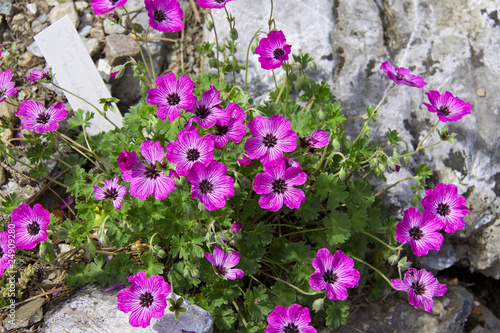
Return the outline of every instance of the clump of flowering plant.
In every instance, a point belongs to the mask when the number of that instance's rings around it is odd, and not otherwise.
[[[118,309],[130,314],[129,324],[144,328],[165,314],[166,298],[174,292],[210,312],[219,331],[316,332],[315,324],[336,327],[347,321],[351,300],[368,290],[372,296],[382,295],[385,286],[409,292],[410,304],[432,310],[432,297],[443,295],[446,289],[428,271],[415,269],[402,254],[408,247],[418,257],[439,250],[446,236],[464,227],[469,207],[455,185],[439,184],[422,195],[432,171],[425,163],[414,168],[409,157],[436,144],[425,146],[424,142],[438,130],[435,140],[452,141],[454,134],[441,121],[456,121],[470,112],[470,105],[448,93],[427,92],[430,104],[424,104],[441,119],[413,148],[392,129],[385,134],[389,142],[380,147],[372,137],[370,126],[389,94],[402,85],[421,88],[426,85],[423,78],[385,62],[380,67],[395,84],[377,105],[347,120],[328,83],[317,83],[305,73],[315,66],[308,54],[291,54],[291,47],[271,16],[268,32],[257,31],[255,54],[247,53],[259,61],[263,69],[284,69],[267,101],[254,105],[247,86],[239,87],[237,75],[245,66],[235,57],[238,33],[226,1],[197,0],[201,7],[226,10],[231,35],[197,46],[202,66],[207,63],[210,68],[180,76],[170,71],[157,76],[144,54],[112,69],[112,77],[118,81],[129,64],[141,81],[143,98],[124,115],[122,127],[90,137],[86,131],[93,116],[91,110],[76,110],[67,122],[70,129],[81,128],[81,134],[72,136],[58,125],[68,114],[60,101],[47,109],[37,101],[16,101],[11,71],[0,73],[0,99],[15,106],[21,127],[35,132],[17,137],[18,146],[7,140],[0,142],[2,156],[10,163],[21,163],[30,169],[32,178],[43,177],[67,190],[65,197],[74,198],[74,204],[66,204],[65,219],[49,225],[50,213],[37,204],[31,208],[18,197],[8,196],[0,209],[12,217],[6,231],[0,230],[0,272],[10,267],[14,253],[39,247],[39,257],[51,265],[57,262],[53,247],[63,241],[76,249],[69,254],[76,259],[66,273],[66,282],[69,287],[98,282],[110,290],[132,284],[118,293]],[[182,10],[177,0],[145,0],[150,28],[169,32],[183,29]],[[409,179],[417,183],[410,186],[414,194],[413,206],[423,203],[424,213],[413,207],[405,209],[401,222],[388,216],[380,195]],[[131,20],[122,1],[92,1],[96,13],[114,12],[108,16],[113,23],[124,25],[147,52],[148,30]],[[375,178],[386,180],[386,174],[402,169],[415,174],[375,194],[370,182]],[[176,319],[183,315],[182,298],[168,301]],[[359,133],[346,134],[346,122],[364,119]],[[52,80],[50,72],[33,70],[28,81]],[[1,125],[17,132],[20,127],[5,120]],[[46,170],[50,159],[57,161],[56,170]],[[210,11],[207,27],[215,30]],[[311,324],[310,308],[315,311],[315,322]],[[113,98],[101,101],[108,108]],[[15,235],[14,248],[8,236]]]

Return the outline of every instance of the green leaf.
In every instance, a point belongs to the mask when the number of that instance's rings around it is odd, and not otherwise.
[[[316,195],[320,197],[321,201],[328,197],[327,206],[329,210],[334,210],[342,203],[348,198],[349,194],[346,190],[345,184],[339,179],[335,177],[331,174],[325,172],[320,174],[317,180],[316,185]]]
[[[388,129],[388,132],[386,132],[386,135],[390,143],[390,144],[399,146],[399,142],[403,141],[401,140],[403,139],[399,136],[399,132],[396,130],[394,130]]]
[[[78,265],[74,264],[68,271],[66,277],[66,284],[69,286],[74,286],[76,287],[85,285],[88,281],[87,277],[84,273],[85,268],[85,264],[81,261]]]
[[[332,245],[336,245],[344,243],[350,237],[351,233],[351,224],[348,215],[344,213],[338,212],[332,212],[329,216],[323,219],[323,223],[327,229],[326,233],[328,240]]]
[[[233,312],[232,308],[224,307],[220,307],[222,308],[217,308],[211,313],[213,317],[215,325],[220,331],[225,332],[230,332],[235,330],[233,326],[237,318],[237,314]]]
[[[337,328],[342,325],[346,323],[348,317],[350,312],[350,301],[332,301],[332,304],[328,307],[326,311],[327,315],[326,322],[327,326],[334,328]]]
[[[119,283],[126,282],[130,273],[130,271],[134,263],[129,257],[125,252],[120,252],[120,253],[107,262],[104,270],[107,275],[111,277],[114,283]]]
[[[285,255],[281,261],[284,262],[293,262],[297,261],[299,262],[306,261],[310,261],[314,256],[315,252],[311,248],[311,246],[302,241],[294,243],[289,243],[285,244]]]
[[[164,267],[162,264],[158,263],[158,262],[152,253],[148,252],[145,256],[141,258],[143,265],[137,267],[133,267],[132,269],[132,273],[136,273],[139,271],[143,271],[146,273],[148,277],[155,275],[160,275],[163,273]]]
[[[347,205],[348,210],[353,232],[358,232],[364,230],[366,225],[368,216],[366,210],[363,206],[359,206],[351,202],[350,201]]]
[[[249,312],[256,321],[263,321],[272,310],[270,301],[269,301],[266,289],[262,286],[258,286],[246,291],[244,294],[244,303]]]
[[[287,307],[294,303],[296,300],[296,292],[292,289],[284,284],[283,282],[279,281],[278,280],[271,288],[271,292],[277,297],[272,297],[272,298],[274,305],[276,305],[280,304]]]
[[[15,193],[11,193],[6,195],[1,203],[1,205],[4,207],[0,207],[0,212],[10,215],[14,209],[17,209],[24,199]]]
[[[317,221],[319,214],[321,210],[321,201],[317,199],[317,198],[313,196],[309,196],[304,203],[300,206],[298,210],[295,211],[296,215],[300,218],[305,222]]]
[[[85,267],[84,273],[87,277],[87,278],[90,283],[97,282],[102,285],[108,284],[110,278],[103,269],[103,266],[106,260],[105,256],[101,254],[94,257],[94,261],[89,265]]]
[[[417,180],[428,178],[431,176],[432,176],[433,170],[427,166],[427,164],[423,163],[425,164],[422,164],[416,168],[415,167],[415,171],[417,174]]]
[[[81,110],[83,109],[79,109],[75,111],[73,117],[69,118],[68,121],[68,128],[70,129],[75,128],[80,126],[85,127],[90,127],[90,120],[94,118],[94,113],[89,111]]]
[[[352,201],[351,200],[358,204],[362,206],[368,206],[376,199],[371,189],[371,185],[367,182],[363,180],[359,180],[355,181],[351,180],[348,185],[350,192],[348,201]]]

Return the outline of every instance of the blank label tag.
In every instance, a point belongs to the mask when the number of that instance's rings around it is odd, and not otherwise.
[[[109,92],[95,66],[71,20],[67,14],[60,19],[33,37],[36,42],[52,70],[59,85],[65,89],[79,96],[88,101],[103,111],[102,105],[98,101],[102,98],[107,98],[111,97]],[[94,117],[91,121],[91,126],[88,130],[89,135],[94,135],[102,131],[112,130],[114,127],[107,121],[89,104],[70,94],[65,93],[68,100],[74,110],[81,109],[90,111],[94,113]],[[109,119],[119,127],[123,126],[121,113],[108,111],[106,115]]]

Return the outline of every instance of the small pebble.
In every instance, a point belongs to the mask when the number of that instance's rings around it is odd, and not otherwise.
[[[477,90],[477,95],[480,97],[484,97],[486,96],[486,92],[485,90],[480,88],[480,89]]]
[[[37,12],[37,8],[36,4],[32,3],[30,3],[26,5],[28,11],[31,15],[35,15]]]

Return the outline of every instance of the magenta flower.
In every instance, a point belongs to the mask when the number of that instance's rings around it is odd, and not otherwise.
[[[421,88],[427,84],[421,76],[411,75],[410,69],[402,68],[395,68],[389,61],[385,61],[380,67],[392,81],[399,85],[403,84],[408,86],[413,87]]]
[[[46,82],[51,82],[52,80],[51,74],[49,68],[47,68],[42,70],[38,69],[33,69],[30,74],[29,76],[24,76],[25,79],[31,82],[41,81]]]
[[[399,290],[408,290],[409,298],[409,303],[418,309],[421,303],[423,306],[424,310],[430,313],[432,311],[433,303],[432,297],[437,296],[443,296],[447,289],[446,284],[440,284],[436,278],[432,274],[424,269],[418,270],[411,268],[405,273],[404,280],[396,279],[392,279],[391,281],[395,288]]]
[[[164,32],[174,32],[182,30],[184,26],[182,19],[183,15],[183,11],[181,10],[179,2],[176,0],[145,0],[145,8],[147,11],[149,18],[149,23],[152,28]]]
[[[117,70],[119,71],[115,71],[110,73],[110,77],[114,79],[115,77],[116,79],[117,74],[121,71]]]
[[[68,209],[74,202],[71,198],[67,197],[63,199],[63,204],[62,204],[57,208],[62,211],[63,211]]]
[[[268,209],[272,212],[275,212],[282,208],[283,204],[292,209],[297,208],[305,201],[305,194],[301,189],[295,188],[293,186],[305,184],[307,176],[300,168],[292,167],[287,169],[285,163],[282,159],[277,159],[264,164],[264,173],[257,174],[254,180],[254,184],[253,188],[255,192],[262,195],[259,199],[259,204],[261,208]]]
[[[214,148],[220,148],[224,146],[230,140],[236,143],[238,143],[242,140],[246,133],[246,127],[244,123],[246,117],[246,113],[241,109],[237,103],[229,103],[227,107],[223,111],[224,116],[218,118],[215,124],[215,132],[208,134],[213,139],[215,144]]]
[[[43,106],[43,104],[37,101],[23,101],[20,106],[16,114],[19,117],[24,117],[21,121],[22,128],[33,129],[35,133],[40,133],[53,131],[58,128],[58,122],[63,120],[68,115],[63,102],[59,102],[51,106],[47,109]]]
[[[233,223],[232,227],[232,231],[239,232],[242,228],[242,226],[241,222],[237,222]]]
[[[214,160],[211,160],[208,164],[204,165],[203,163],[199,162],[194,163],[187,173],[187,179],[192,184],[191,189],[191,194],[192,198],[200,200],[205,206],[207,210],[212,211],[224,207],[227,199],[234,196],[234,181],[231,177],[226,175],[227,171],[227,167],[223,164],[221,164]]]
[[[438,91],[432,90],[425,93],[429,97],[430,104],[424,102],[423,104],[427,106],[429,112],[436,113],[440,121],[445,122],[450,121],[452,122],[460,120],[464,116],[471,113],[471,104],[453,96],[450,92],[446,91],[441,95]]]
[[[0,276],[4,275],[3,274],[4,270],[8,269],[14,260],[14,256],[17,250],[15,242],[16,234],[15,236],[15,231],[11,224],[7,224],[8,229],[5,231],[0,233]]]
[[[175,182],[173,178],[165,174],[164,171],[158,168],[156,161],[162,163],[165,156],[164,150],[159,141],[155,141],[155,142],[148,140],[142,142],[140,148],[142,156],[146,159],[146,163],[140,162],[131,167],[130,173],[126,176],[130,178],[130,187],[129,194],[142,200],[146,200],[149,195],[153,194],[154,198],[160,200],[167,198],[168,194],[175,189]],[[122,178],[124,173],[123,171]]]
[[[121,202],[123,201],[123,197],[128,193],[126,187],[118,184],[118,180],[116,176],[113,180],[104,180],[105,184],[103,188],[93,185],[95,196],[94,200],[104,200],[110,198],[112,199],[114,208],[119,210],[121,207]]]
[[[122,7],[127,1],[128,0],[92,0],[91,5],[94,10],[95,15],[101,15],[107,12],[113,11],[114,9],[118,7]]]
[[[269,326],[265,328],[265,333],[287,333],[291,332],[302,333],[317,333],[316,329],[309,325],[311,321],[310,313],[308,307],[303,307],[297,304],[293,304],[288,308],[278,304],[273,311],[268,315],[267,320]]]
[[[354,263],[353,259],[349,257],[339,250],[337,250],[333,256],[327,248],[321,248],[312,260],[312,265],[315,269],[315,272],[311,274],[309,282],[311,289],[318,290],[326,289],[327,295],[329,299],[340,300],[344,300],[348,297],[347,289],[358,285],[360,274],[358,270],[354,269]]]
[[[201,162],[202,164],[206,164],[213,160],[213,154],[214,142],[208,135],[200,138],[198,130],[195,128],[191,130],[182,130],[177,137],[177,141],[168,143],[166,147],[166,155],[169,161],[176,164],[176,172],[181,176],[187,176],[190,168],[197,162]]]
[[[300,163],[293,160],[295,159],[291,158],[287,157],[289,156],[282,156],[281,160],[282,159],[284,161],[287,168],[294,167],[300,168],[301,169]]]
[[[175,79],[175,73],[170,72],[162,76],[158,77],[155,82],[158,88],[152,88],[148,91],[147,102],[154,105],[158,105],[157,116],[164,121],[168,117],[168,121],[174,121],[180,114],[180,109],[188,110],[195,104],[196,99],[192,92],[195,84],[188,76],[184,75],[180,76],[178,80]]]
[[[258,47],[255,49],[255,53],[260,56],[258,60],[261,64],[261,68],[269,70],[278,68],[282,65],[283,61],[287,61],[289,57],[288,56],[291,51],[291,45],[286,44],[286,40],[285,36],[282,31],[273,31],[268,32],[267,38],[260,39]]]
[[[296,137],[297,137],[296,133],[291,128],[291,122],[279,114],[271,116],[268,120],[266,117],[260,116],[255,117],[248,125],[250,131],[255,137],[249,138],[245,144],[245,149],[250,159],[255,159],[260,158],[263,164],[269,161],[281,158],[283,155],[283,151],[287,152],[291,152],[295,150],[297,146]]]
[[[421,216],[417,208],[411,207],[404,211],[403,221],[399,222],[396,226],[395,240],[403,244],[409,243],[414,254],[418,256],[427,255],[429,250],[439,250],[444,238],[441,234],[437,231],[441,229],[441,221],[428,212],[424,212]]]
[[[226,122],[228,117],[219,105],[223,101],[219,100],[220,94],[212,84],[209,89],[203,93],[201,100],[196,102],[192,108],[186,111],[196,114],[188,120],[198,123],[202,128],[209,128],[213,126],[220,117]]]
[[[50,213],[39,204],[35,204],[32,208],[26,204],[21,204],[18,208],[14,209],[11,214],[11,219],[15,229],[15,238],[17,249],[33,249],[38,243],[47,239],[47,227],[50,221]]]
[[[237,161],[240,165],[245,166],[251,166],[253,163],[251,159],[249,159],[247,155],[243,154],[241,154],[242,158],[241,159],[237,159]]]
[[[425,211],[430,213],[433,217],[437,217],[441,223],[441,229],[448,233],[453,233],[466,225],[463,218],[470,210],[466,207],[466,199],[462,196],[457,195],[458,190],[456,186],[452,184],[448,185],[440,182],[434,189],[427,190],[425,197],[421,200]]]
[[[128,278],[128,282],[133,284],[130,288],[120,290],[117,295],[118,303],[117,308],[125,313],[131,312],[129,319],[130,326],[145,328],[150,325],[151,318],[157,319],[162,317],[167,306],[166,298],[170,294],[171,290],[170,285],[164,281],[163,277],[157,275],[151,276],[148,280],[146,273],[141,271]]]
[[[120,152],[120,153],[117,159],[118,165],[120,169],[122,172],[122,179],[130,183],[132,179],[131,174],[132,170],[131,172],[133,166],[138,163],[137,156],[137,152],[133,151],[132,152],[128,152],[126,148],[124,147],[125,152]]]
[[[217,9],[224,8],[226,3],[233,0],[197,0],[197,2],[200,6],[202,8],[206,8]]]
[[[244,274],[242,270],[238,269],[233,269],[232,267],[236,266],[239,262],[241,256],[239,252],[234,251],[234,252],[225,253],[220,246],[215,246],[212,256],[210,253],[205,253],[205,257],[214,267],[217,273],[224,276],[228,279],[233,280],[242,278]]]
[[[313,154],[314,150],[314,149],[321,148],[329,144],[329,138],[327,132],[324,130],[315,130],[310,136],[306,137],[299,138],[301,144],[304,148],[308,146],[308,152]]]
[[[12,71],[10,70],[5,70],[7,71],[0,72],[0,103],[6,100],[8,96],[9,97],[12,97],[17,95],[18,91],[15,87],[14,89],[15,83],[11,82],[12,76]]]

